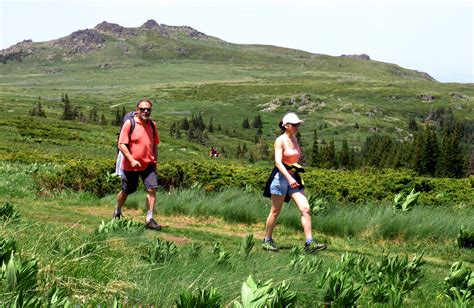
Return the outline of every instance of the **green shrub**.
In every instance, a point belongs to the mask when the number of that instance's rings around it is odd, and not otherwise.
[[[280,285],[274,286],[272,280],[269,280],[263,283],[255,282],[251,275],[242,285],[241,298],[242,303],[234,302],[234,308],[241,308],[264,307],[295,307],[297,299],[296,292],[290,291],[290,285],[283,281]]]
[[[383,170],[371,169],[352,171],[330,170],[320,170],[307,167],[304,176],[305,188],[308,195],[315,195],[313,204],[320,198],[331,198],[340,202],[359,203],[376,200],[383,200],[390,201],[396,194],[413,190],[421,192],[417,200],[418,205],[439,205],[472,204],[474,197],[471,180],[465,179],[426,178],[416,176],[413,172],[404,170]],[[219,161],[187,161],[177,160],[159,163],[157,170],[159,184],[166,189],[177,188],[189,188],[196,183],[200,184],[205,192],[218,191],[230,187],[238,187],[253,191],[262,191],[271,170],[270,166],[243,165]],[[70,162],[55,172],[40,171],[34,174],[36,184],[40,192],[55,192],[64,190],[87,191],[99,196],[117,192],[120,188],[120,179],[112,175],[115,165],[113,160],[76,160]],[[319,203],[324,203],[322,199]]]
[[[216,308],[221,307],[220,300],[221,302],[221,296],[218,294],[216,289],[213,288],[201,290],[200,288],[195,292],[186,291],[180,294],[179,299],[176,303],[176,308]]]
[[[240,247],[240,254],[246,258],[250,255],[250,253],[254,246],[255,245],[254,236],[253,234],[249,234],[249,235],[243,238]]]
[[[316,287],[321,290],[320,293],[320,299],[326,304],[333,305],[339,307],[344,307],[355,306],[362,293],[361,294],[362,285],[356,282],[352,279],[347,271],[341,270],[333,272],[329,268],[321,278],[321,280],[317,283]]]
[[[414,193],[415,189],[413,188],[409,194],[406,197],[405,201],[403,203],[402,201],[404,196],[406,195],[402,192],[396,195],[394,199],[394,203],[393,207],[395,210],[405,212],[410,210],[416,203],[420,194],[420,192]]]
[[[15,219],[19,217],[19,211],[15,210],[14,206],[7,202],[1,206],[0,207],[0,219]]]
[[[123,232],[128,233],[135,232],[139,232],[144,230],[144,225],[141,223],[126,219],[112,219],[107,223],[102,220],[100,225],[96,228],[95,233],[97,235],[107,235],[113,232]]]
[[[474,232],[470,232],[470,231],[464,228],[464,226],[463,225],[460,229],[457,239],[458,246],[461,248],[473,248],[474,246]]]
[[[448,277],[445,278],[444,283],[443,292],[446,297],[453,301],[458,302],[462,304],[467,304],[472,298],[474,294],[474,276],[472,270],[461,262],[455,262],[451,267]]]
[[[147,254],[143,256],[143,259],[147,261],[152,264],[157,264],[169,262],[175,259],[178,254],[177,246],[174,242],[163,240],[158,237],[154,243],[148,248]]]
[[[16,241],[12,238],[4,238],[0,237],[0,267],[3,263],[8,264],[9,260],[11,256],[16,250]]]

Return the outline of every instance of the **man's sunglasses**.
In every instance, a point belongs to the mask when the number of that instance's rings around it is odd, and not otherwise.
[[[150,112],[153,110],[150,108],[140,108],[138,109],[142,112],[148,111],[146,112]]]

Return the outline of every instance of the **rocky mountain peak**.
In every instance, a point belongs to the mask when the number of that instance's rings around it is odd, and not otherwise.
[[[141,27],[141,28],[152,29],[159,28],[160,26],[155,20],[151,19],[147,20]]]
[[[110,23],[106,21],[104,21],[98,25],[93,29],[103,32],[122,33],[124,29],[124,27],[114,23]]]
[[[57,40],[53,41],[53,45],[60,48],[69,50],[73,53],[85,53],[89,52],[93,50],[97,50],[105,46],[106,40],[100,33],[93,29],[87,29],[85,30],[79,30],[74,32],[68,36]]]

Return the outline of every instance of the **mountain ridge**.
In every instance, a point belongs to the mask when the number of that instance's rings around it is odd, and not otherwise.
[[[0,62],[6,64],[11,62],[32,61],[46,62],[51,60],[58,61],[71,61],[97,57],[106,62],[121,61],[131,58],[148,61],[195,60],[229,63],[231,62],[245,64],[261,63],[265,65],[283,63],[287,65],[303,65],[313,68],[326,61],[331,60],[331,65],[324,69],[330,71],[339,71],[344,68],[356,65],[357,74],[371,75],[371,69],[388,72],[391,77],[420,80],[437,81],[427,73],[402,68],[395,64],[372,60],[368,54],[332,56],[277,46],[258,44],[238,44],[227,42],[219,38],[208,35],[188,26],[172,26],[158,23],[154,19],[150,19],[138,27],[124,27],[118,24],[105,21],[98,24],[93,28],[74,31],[67,36],[43,42],[34,42],[30,40],[25,40],[0,51]],[[378,72],[378,77],[383,75]],[[105,65],[102,63],[97,66]]]

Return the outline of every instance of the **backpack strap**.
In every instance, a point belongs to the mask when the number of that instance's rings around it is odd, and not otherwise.
[[[129,119],[130,121],[131,127],[130,125],[129,136],[129,141],[131,138],[131,136],[135,128],[135,121],[134,116]]]

